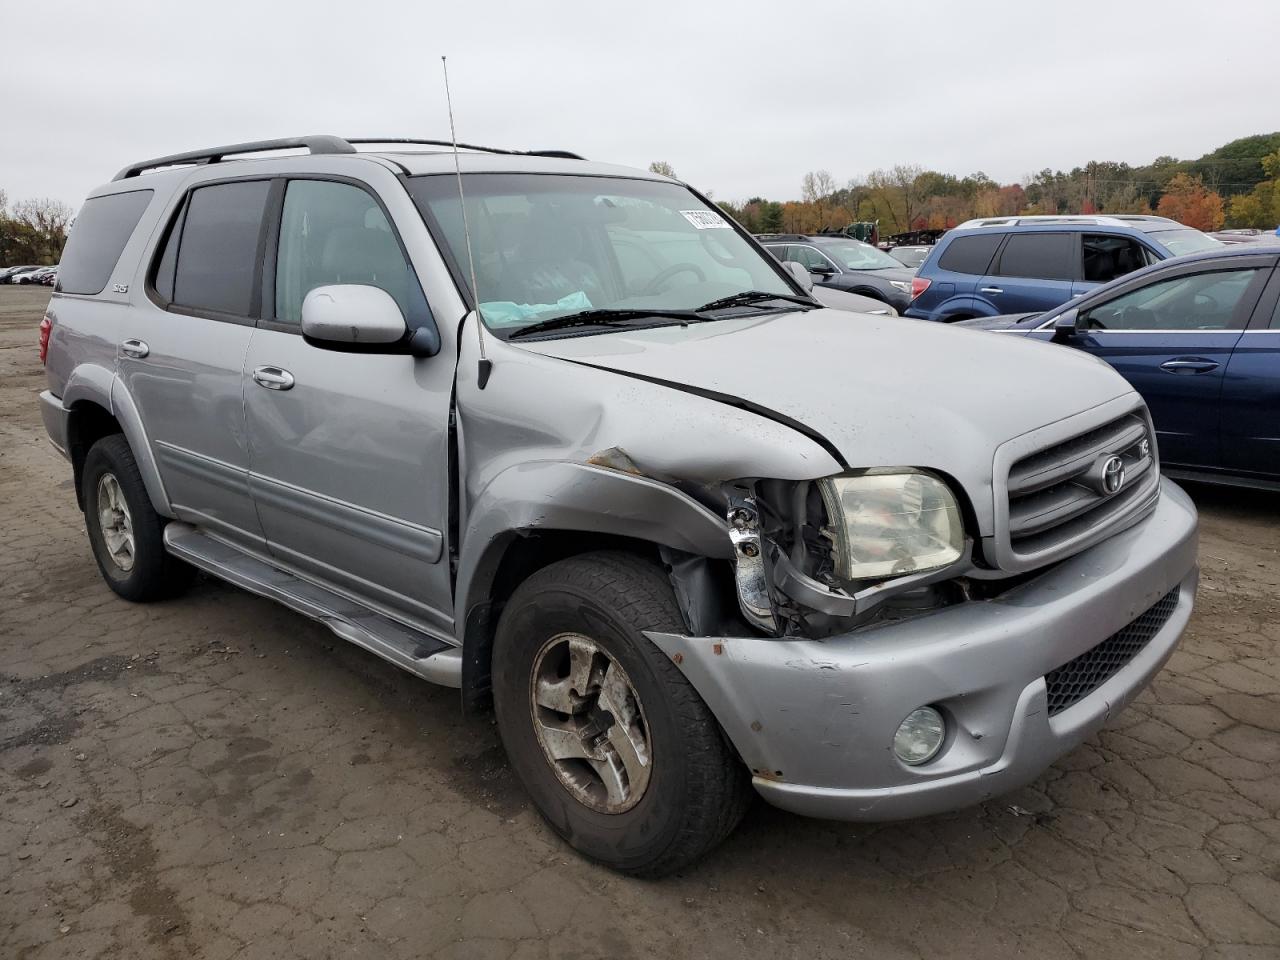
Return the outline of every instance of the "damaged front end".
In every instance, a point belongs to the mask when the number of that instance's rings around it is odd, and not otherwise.
[[[970,577],[983,572],[974,555],[974,539],[966,532],[963,502],[940,475],[911,468],[865,469],[815,481],[752,480],[727,484],[723,487],[725,516],[734,550],[734,578],[741,615],[756,629],[772,636],[820,638],[886,619],[900,619],[970,599]]]

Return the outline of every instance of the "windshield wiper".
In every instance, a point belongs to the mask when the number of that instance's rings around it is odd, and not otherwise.
[[[751,290],[714,300],[697,308],[697,313],[740,305],[748,305],[770,300],[783,300],[810,307],[817,307],[821,305],[814,299],[788,294],[771,293],[764,291]]]
[[[540,321],[519,329],[508,335],[508,339],[515,339],[541,333],[582,326],[618,326],[635,319],[671,318],[682,324],[704,320],[696,311],[679,309],[639,308],[600,308],[577,312]]]

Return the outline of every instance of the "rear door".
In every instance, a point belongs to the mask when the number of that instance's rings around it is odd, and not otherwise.
[[[989,305],[994,314],[1006,314],[1049,310],[1069,300],[1079,272],[1079,233],[1034,231],[1009,234],[987,274],[978,285],[977,299]]]
[[[1081,312],[1090,331],[1071,343],[1107,361],[1134,386],[1148,403],[1157,432],[1161,459],[1170,464],[1214,470],[1222,466],[1220,401],[1227,364],[1270,272],[1250,257],[1244,261],[1233,259],[1230,266],[1197,264],[1129,289]]]
[[[262,546],[261,530],[248,489],[248,468],[242,393],[242,367],[259,307],[258,285],[265,213],[270,187],[268,179],[242,179],[198,185],[186,194],[170,221],[146,280],[147,291],[121,321],[118,372],[133,402],[137,405],[171,504],[179,517],[247,545]]]
[[[1227,366],[1221,397],[1223,468],[1234,473],[1245,473],[1272,480],[1280,480],[1280,269],[1272,272],[1266,291],[1254,312],[1251,322],[1236,344]]]

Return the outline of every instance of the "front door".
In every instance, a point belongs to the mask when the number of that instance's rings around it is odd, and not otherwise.
[[[118,372],[140,413],[168,496],[177,516],[245,545],[263,547],[261,530],[248,487],[248,456],[242,396],[242,368],[258,307],[256,288],[259,244],[270,185],[269,180],[239,180],[196,187],[185,197],[171,223],[150,276],[151,296],[138,296],[120,331]]]
[[[1135,387],[1149,407],[1158,436],[1160,457],[1167,463],[1192,468],[1216,469],[1222,464],[1220,436],[1221,424],[1219,401],[1228,362],[1265,280],[1263,270],[1248,268],[1216,269],[1182,273],[1132,289],[1082,312],[1089,332],[1071,343],[1107,361]]]
[[[293,178],[285,189],[277,244],[268,253],[264,317],[251,342],[245,364],[245,408],[249,439],[250,484],[270,550],[283,564],[406,621],[437,631],[452,631],[450,573],[445,540],[449,513],[448,424],[453,368],[444,358],[416,359],[406,353],[346,352],[309,345],[300,333],[302,299],[312,288],[327,284],[369,284],[389,292],[413,327],[428,315],[425,297],[389,218],[372,191],[352,182]]]
[[[1280,480],[1280,269],[1272,275],[1269,294],[1256,307],[1253,320],[1236,345],[1227,367],[1222,395],[1223,467],[1234,473],[1246,473],[1270,480]]]

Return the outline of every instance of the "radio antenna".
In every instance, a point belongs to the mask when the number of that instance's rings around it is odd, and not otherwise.
[[[479,293],[465,201],[457,140],[452,107],[446,56],[441,56],[452,146],[454,155],[460,205],[464,230],[464,237],[475,306],[477,339],[479,349],[478,382],[479,389],[483,390],[486,386],[492,370],[492,361],[487,358],[483,319],[481,314]]]

